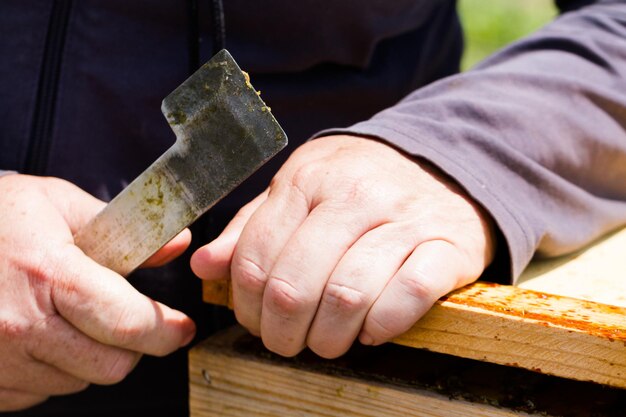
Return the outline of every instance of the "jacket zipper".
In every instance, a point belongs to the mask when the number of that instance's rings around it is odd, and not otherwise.
[[[42,176],[46,171],[52,133],[54,125],[55,108],[63,54],[69,16],[73,0],[54,0],[51,11],[38,87],[32,127],[23,172]]]

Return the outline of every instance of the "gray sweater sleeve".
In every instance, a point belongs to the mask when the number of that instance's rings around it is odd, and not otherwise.
[[[497,53],[471,71],[444,79],[414,92],[396,105],[349,129],[332,131],[373,136],[388,142],[411,154],[427,159],[453,178],[492,215],[508,245],[512,278],[516,279],[533,256],[554,256],[573,251],[610,230],[626,223],[626,1],[602,1],[563,14],[545,28]]]

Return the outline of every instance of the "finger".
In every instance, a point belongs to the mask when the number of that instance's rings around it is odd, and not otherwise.
[[[22,410],[44,402],[48,397],[46,396],[20,391],[8,389],[0,389],[0,411],[6,412]]]
[[[266,348],[285,356],[291,356],[300,352],[305,345],[306,336],[325,286],[336,265],[352,244],[374,225],[370,225],[368,217],[362,213],[327,208],[321,205],[315,208],[285,245],[270,273],[264,294],[261,321],[261,335]]]
[[[306,217],[309,211],[308,204],[303,195],[293,188],[273,189],[265,202],[258,207],[244,228],[235,249],[231,266],[231,271],[233,298],[237,320],[254,334],[259,335],[264,291],[269,272],[288,239]]]
[[[70,228],[73,235],[81,229],[106,206],[106,203],[94,197],[72,184],[61,179],[51,177],[42,179],[46,182],[52,184],[52,186],[43,188],[51,202],[59,211]],[[164,265],[177,257],[184,252],[191,242],[191,232],[186,228],[147,260],[141,267],[155,267]]]
[[[84,390],[88,385],[88,383],[64,372],[54,367],[36,360],[35,358],[24,356],[18,365],[5,360],[3,364],[3,373],[0,384],[3,388],[18,391],[27,392],[31,394],[50,396],[48,395],[60,395],[74,393]]]
[[[192,235],[190,230],[186,228],[177,235],[158,251],[142,264],[141,268],[149,268],[162,266],[170,262],[182,254],[187,249],[191,242]]]
[[[104,385],[114,384],[123,380],[134,368],[141,357],[139,353],[100,343],[80,332],[61,317],[56,315],[39,322],[31,330],[31,345],[27,347],[31,357],[41,366],[47,366],[53,369],[57,373],[48,372],[45,377],[43,373],[34,371],[29,373],[42,378],[29,378],[35,382],[29,386],[15,386],[15,388],[28,389],[32,392],[47,393],[53,395],[74,392],[79,388],[87,386],[86,382]],[[66,377],[61,381],[65,384],[59,383],[59,373]],[[36,385],[40,380],[46,384],[42,388]],[[51,379],[51,374],[57,376],[56,381]],[[54,387],[57,391],[50,391]],[[62,391],[63,386],[67,387]]]
[[[405,332],[420,318],[427,312],[437,299],[458,287],[458,283],[465,281],[465,262],[456,247],[447,241],[439,240],[433,240],[422,243],[417,247],[390,281],[367,314],[359,339],[364,344],[380,344]]]
[[[317,354],[326,358],[338,357],[347,351],[360,332],[367,312],[383,290],[391,278],[398,270],[416,245],[414,234],[407,233],[405,224],[394,223],[383,225],[366,233],[347,251],[333,272],[325,287],[314,319],[307,337],[307,346]]]
[[[268,194],[267,189],[242,208],[239,211],[222,232],[214,241],[198,249],[192,256],[190,262],[192,270],[198,277],[208,280],[226,279],[230,277],[230,267],[235,247],[244,228],[251,216],[266,199]]]
[[[157,356],[169,354],[192,339],[195,333],[195,326],[192,320],[181,312],[174,310],[143,295],[131,286],[124,278],[87,257],[79,249],[71,244],[65,248],[48,254],[47,262],[50,273],[57,276],[51,289],[51,296],[58,313],[82,332],[102,343]]]
[[[42,189],[54,206],[61,214],[70,228],[72,234],[75,234],[103,209],[106,205],[106,203],[98,199],[69,182],[58,178],[51,177],[43,178],[44,183]]]

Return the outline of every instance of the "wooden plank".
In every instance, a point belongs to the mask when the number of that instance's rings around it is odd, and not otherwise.
[[[227,306],[233,308],[232,299],[230,281],[222,280],[218,280],[216,281],[202,281],[203,301],[211,304]]]
[[[438,301],[435,305],[414,327],[393,342],[400,344],[474,359],[523,368],[552,375],[626,388],[626,308],[520,288],[479,282],[456,291]],[[594,263],[601,274],[614,269],[607,266],[608,260],[623,262],[623,244],[626,234],[624,230],[603,241],[601,250],[592,248],[574,255],[567,261],[542,268],[542,274],[530,269],[531,278],[536,279],[546,273],[566,287],[572,269],[581,268],[591,275]],[[217,298],[207,285],[204,290],[204,297],[217,304],[232,304],[232,293],[223,289]],[[620,281],[620,274],[626,274],[626,269],[621,269],[612,280],[626,283],[626,276]],[[615,299],[626,294],[615,287],[610,287]],[[607,300],[606,290],[594,290],[594,295],[604,294]],[[585,255],[589,251],[600,255]],[[588,281],[597,279],[589,275]],[[591,292],[587,288],[578,292]],[[524,279],[528,286],[531,279]]]
[[[360,417],[419,416],[439,417],[458,417],[470,415],[484,417],[514,416],[527,415],[461,400],[452,402],[446,396],[425,390],[404,388],[389,384],[373,382],[358,378],[309,371],[286,365],[281,361],[273,362],[239,352],[233,345],[239,333],[234,332],[220,338],[211,340],[192,351],[190,357],[190,408],[192,417],[315,416]]]
[[[606,305],[496,284],[477,283],[455,292],[441,299],[414,327],[393,341],[398,344],[450,354],[462,357],[519,367],[557,376],[626,388],[626,308]]]
[[[413,347],[428,349],[457,356],[524,368],[551,375],[626,388],[626,309],[576,299],[494,284],[477,283],[441,299],[411,330],[398,338],[393,342]]]
[[[587,300],[612,305],[626,307],[626,251],[626,228],[602,238],[589,247],[569,255],[550,259],[535,259],[523,273],[516,285],[522,288]]]
[[[593,384],[570,381],[521,370],[388,344],[377,347],[354,346],[344,357],[331,361],[322,359],[307,351],[289,360],[265,351],[258,340],[248,335],[240,328],[235,327],[213,337],[193,349],[190,354],[190,408],[192,417],[294,416],[307,417],[380,417],[403,416],[447,417],[562,416],[579,417],[593,415],[597,417],[621,416],[626,405],[626,398],[623,391]]]

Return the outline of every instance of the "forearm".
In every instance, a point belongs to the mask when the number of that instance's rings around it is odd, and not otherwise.
[[[426,158],[449,174],[489,211],[500,228],[509,246],[513,276],[517,277],[534,254],[553,256],[573,250],[626,221],[626,2],[602,2],[564,15],[534,35],[514,44],[488,59],[472,71],[442,80],[413,93],[397,105],[343,132],[374,136],[389,142],[411,154]]]

